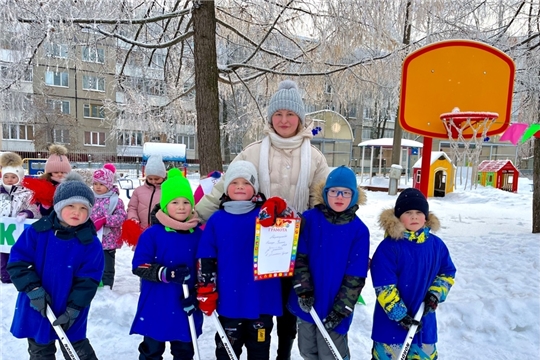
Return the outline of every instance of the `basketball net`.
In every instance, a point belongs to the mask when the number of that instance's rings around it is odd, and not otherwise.
[[[498,117],[498,113],[486,112],[460,112],[459,109],[450,113],[444,113],[439,116],[444,124],[447,131],[452,152],[451,157],[454,163],[459,169],[460,186],[463,184],[463,173],[466,168],[464,190],[467,186],[470,172],[471,172],[471,178],[470,189],[477,184],[478,167],[480,155],[482,151],[482,145],[490,127]],[[458,171],[456,171],[454,184],[457,184]],[[469,130],[466,134],[463,132]]]

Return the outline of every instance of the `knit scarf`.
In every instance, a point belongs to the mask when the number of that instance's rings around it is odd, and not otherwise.
[[[426,226],[416,231],[416,232],[408,230],[404,231],[404,238],[410,240],[408,241],[414,242],[420,244],[426,241],[429,235],[430,229],[430,228]]]
[[[200,220],[197,213],[195,211],[189,218],[182,222],[174,219],[165,213],[160,209],[156,214],[157,220],[165,227],[166,231],[170,232],[177,231],[189,231],[191,234],[194,230],[193,229],[199,224]]]
[[[328,206],[324,204],[319,204],[314,207],[318,209],[323,213],[326,220],[333,224],[337,225],[350,223],[352,221],[356,218],[356,212],[359,207],[357,204],[354,205],[350,208],[342,212],[336,212]]]
[[[311,143],[310,141],[313,137],[310,126],[305,127],[304,129],[294,136],[289,138],[284,138],[280,136],[270,127],[266,126],[264,132],[267,136],[262,141],[260,150],[259,165],[259,177],[260,191],[268,197],[272,196],[270,186],[271,188],[269,169],[269,156],[271,148],[280,149],[294,149],[301,147],[300,169],[294,197],[291,205],[300,213],[304,212],[308,207],[309,203],[309,185],[311,166]]]
[[[264,194],[260,193],[254,195],[251,200],[241,201],[233,200],[228,196],[224,194],[222,196],[220,199],[220,208],[228,213],[237,215],[238,214],[244,214],[249,212],[258,206],[260,207],[266,200]]]
[[[105,199],[109,198],[109,202],[107,212],[108,215],[112,215],[118,203],[119,196],[118,194],[113,187],[112,189],[107,192],[101,195],[95,194],[95,198],[98,199]]]

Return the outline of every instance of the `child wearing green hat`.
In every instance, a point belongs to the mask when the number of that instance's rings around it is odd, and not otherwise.
[[[202,313],[197,308],[194,288],[196,276],[196,250],[202,232],[199,228],[199,219],[194,210],[194,197],[189,181],[182,175],[179,169],[173,168],[167,173],[167,179],[161,186],[160,210],[155,214],[159,224],[153,225],[142,233],[137,246],[132,263],[133,273],[142,278],[141,291],[137,310],[130,333],[143,335],[143,340],[139,347],[140,359],[160,359],[165,350],[165,342],[170,342],[171,353],[175,359],[192,359],[194,355],[188,320],[188,316],[193,314],[197,335],[202,334]],[[191,296],[184,298],[182,284],[188,284]]]

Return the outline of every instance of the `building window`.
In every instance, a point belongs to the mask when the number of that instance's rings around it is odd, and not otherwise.
[[[102,119],[105,118],[103,106],[95,104],[84,104],[83,109],[83,116],[87,118],[98,118]]]
[[[175,141],[177,143],[186,145],[186,149],[191,150],[195,150],[195,136],[193,135],[177,135]]]
[[[67,100],[47,100],[47,104],[49,109],[55,111],[57,111],[64,114],[70,114],[70,102]]]
[[[151,60],[149,64],[149,67],[153,69],[162,69],[164,68],[165,60],[165,54],[154,53]]]
[[[98,91],[105,91],[105,78],[93,76],[85,75],[83,77],[83,89],[85,90]]]
[[[28,68],[24,69],[22,76],[18,73],[17,74],[17,70],[9,69],[11,68],[5,65],[0,65],[0,79],[12,80],[16,80],[20,78],[21,81],[26,82],[32,82],[33,78],[33,72],[32,68]]]
[[[86,62],[103,63],[104,63],[104,48],[84,47],[82,49],[82,60]]]
[[[68,56],[68,46],[65,44],[48,43],[45,47],[46,56],[60,58],[67,58]]]
[[[68,144],[70,143],[69,132],[69,130],[65,129],[54,129],[53,132],[53,137],[52,141],[55,143],[59,143]]]
[[[46,71],[45,74],[45,81],[46,85],[51,86],[55,86],[68,87],[69,85],[69,74],[66,72],[60,72]]]
[[[85,132],[85,145],[100,146],[105,146],[105,133],[103,132]]]
[[[3,134],[3,139],[20,140],[34,140],[34,129],[32,125],[8,124],[2,124]]]
[[[142,132],[132,131],[123,131],[119,133],[118,140],[118,145],[127,146],[142,146],[142,142],[143,136]]]

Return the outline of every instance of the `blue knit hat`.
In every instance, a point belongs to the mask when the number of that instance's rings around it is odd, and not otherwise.
[[[268,120],[271,124],[272,115],[277,111],[282,110],[288,110],[297,114],[300,119],[301,124],[305,125],[305,109],[303,101],[298,90],[296,82],[289,80],[284,80],[279,84],[277,92],[271,97],[267,111]]]
[[[429,205],[424,195],[418,189],[414,188],[408,188],[401,192],[396,201],[394,212],[395,215],[398,219],[405,211],[416,210],[421,211],[425,216],[426,220],[428,218],[429,210]]]
[[[64,221],[61,216],[61,212],[64,207],[71,204],[78,203],[85,204],[88,208],[88,217],[90,217],[95,201],[95,196],[93,192],[78,173],[72,171],[66,175],[64,180],[56,189],[53,198],[53,207],[60,221]]]
[[[333,170],[328,176],[325,185],[323,192],[323,198],[326,205],[328,206],[328,202],[327,193],[329,188],[336,187],[344,187],[350,189],[353,193],[350,204],[347,208],[347,210],[356,204],[358,200],[359,193],[358,193],[356,176],[354,172],[346,166],[343,165]]]

